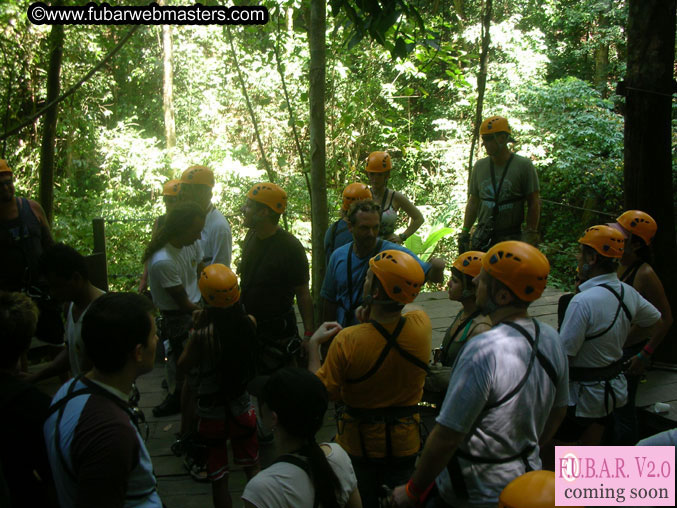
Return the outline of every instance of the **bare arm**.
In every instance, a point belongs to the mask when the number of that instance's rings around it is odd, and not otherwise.
[[[655,330],[648,344],[650,348],[654,350],[658,347],[673,324],[673,318],[670,305],[665,293],[663,285],[655,272],[649,265],[645,264],[640,268],[636,278],[635,289],[648,301],[656,307],[661,314],[662,323],[660,327]]]
[[[561,423],[566,415],[567,409],[567,405],[562,407],[553,407],[550,412],[543,431],[539,439],[539,446],[543,446],[551,442],[555,435]]]
[[[350,495],[345,505],[345,508],[362,508],[362,501],[359,492],[358,488],[355,489]]]
[[[43,250],[53,245],[54,242],[51,233],[50,226],[47,220],[46,215],[43,209],[39,203],[33,200],[29,200],[29,204],[33,212],[36,216],[39,222],[41,227],[42,239],[41,241]]]
[[[311,297],[308,284],[294,287],[294,291],[296,296],[298,308],[303,322],[305,332],[310,332],[314,331],[314,318],[312,298]]]
[[[526,196],[527,206],[526,229],[530,231],[537,231],[539,223],[540,217],[540,207],[541,209],[540,194],[538,190]]]
[[[418,491],[423,491],[434,481],[437,476],[447,465],[453,456],[458,446],[464,438],[465,434],[452,430],[439,424],[436,424],[425,444],[424,449],[413,474],[411,480]],[[392,506],[400,507],[413,506],[413,504],[405,492],[405,486],[403,485],[396,488],[393,492],[393,497]]]
[[[394,197],[394,203],[397,208],[401,208],[407,214],[410,219],[408,227],[403,234],[408,238],[418,230],[424,222],[423,216],[419,209],[400,192],[395,192]]]
[[[480,203],[480,199],[470,193],[466,206],[463,226],[464,230],[469,231],[475,222],[477,218]]]
[[[313,373],[315,373],[321,368],[321,363],[320,346],[336,335],[342,328],[340,324],[336,322],[325,322],[321,325],[320,325],[308,342],[308,370]]]
[[[66,347],[44,368],[34,374],[27,375],[26,380],[32,383],[36,383],[43,380],[66,373],[70,368],[69,359],[68,348]]]
[[[190,336],[190,337],[177,363],[178,368],[184,372],[188,372],[192,368],[198,365],[200,354],[200,348],[195,331]]]
[[[201,308],[189,300],[186,292],[182,284],[177,286],[165,288],[168,293],[179,307],[179,310],[185,311],[187,313],[191,313],[195,310],[199,310]]]

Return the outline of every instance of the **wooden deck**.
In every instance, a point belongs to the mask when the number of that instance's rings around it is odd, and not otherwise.
[[[162,401],[164,394],[161,384],[164,375],[162,366],[158,365],[153,372],[140,378],[137,383],[142,394],[140,405],[146,416],[150,431],[147,443],[158,479],[160,496],[169,508],[199,508],[212,506],[211,489],[209,483],[197,483],[186,473],[181,460],[172,455],[170,448],[179,429],[179,416],[154,418],[151,409]],[[653,369],[647,373],[647,381],[640,385],[637,398],[639,407],[651,405],[656,402],[666,402],[670,404],[670,413],[657,416],[646,413],[643,421],[655,426],[665,425],[666,419],[677,421],[677,372]],[[444,333],[460,304],[448,300],[446,292],[424,293],[416,300],[430,316],[433,326],[433,347],[439,347]],[[557,302],[562,293],[552,289],[546,289],[544,295],[530,306],[529,314],[554,327],[557,327]],[[230,488],[235,507],[243,506],[240,497],[246,483],[245,475],[240,468],[231,467]],[[317,438],[327,441],[333,437],[335,429],[331,408],[325,419],[325,424]],[[261,447],[261,459],[264,466],[270,463],[275,455],[274,444]],[[53,393],[57,383],[53,380],[43,387]]]

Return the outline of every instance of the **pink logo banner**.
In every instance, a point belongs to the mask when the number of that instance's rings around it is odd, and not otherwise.
[[[675,446],[557,446],[555,468],[556,506],[675,506]]]

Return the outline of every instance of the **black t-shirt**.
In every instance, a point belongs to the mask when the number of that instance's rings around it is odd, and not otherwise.
[[[278,317],[292,310],[294,299],[294,287],[307,284],[309,280],[309,266],[303,246],[298,239],[291,234],[279,228],[273,236],[260,240],[251,230],[245,239],[242,257],[239,267],[241,290],[241,300],[247,312],[262,322]]]
[[[12,502],[10,506],[17,508],[27,507],[50,506],[47,495],[47,482],[50,481],[51,475],[43,434],[43,427],[50,403],[50,397],[31,385],[7,374],[1,373],[0,378],[0,453],[0,462]],[[43,481],[38,480],[33,472],[35,470]]]

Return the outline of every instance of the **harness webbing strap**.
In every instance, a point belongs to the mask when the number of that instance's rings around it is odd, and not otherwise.
[[[593,335],[585,337],[584,341],[595,339],[600,337],[604,335],[610,331],[615,324],[622,308],[628,320],[632,323],[632,316],[623,299],[624,293],[624,288],[621,283],[621,291],[620,295],[612,288],[606,284],[602,284],[598,286],[606,289],[614,295],[619,302],[619,305],[617,309],[613,319],[610,325],[603,331]]]
[[[289,463],[301,469],[310,477],[311,481],[313,480],[313,475],[309,464],[306,457],[293,454],[283,454],[275,459],[272,464],[281,463],[279,462]],[[318,508],[319,504],[319,500],[316,491],[313,504],[313,508]]]
[[[533,470],[528,461],[529,456],[537,446],[531,443],[518,453],[507,457],[489,457],[475,456],[458,448],[447,466],[447,470],[456,496],[460,499],[468,500],[468,491],[460,466],[459,457],[472,463],[495,464],[509,463],[520,458],[524,464],[526,472]],[[532,349],[526,372],[516,387],[498,401],[485,407],[483,411],[495,408],[505,403],[519,392],[527,381],[533,367],[534,359],[538,359],[539,363],[556,386],[557,378],[556,369],[545,355],[538,350],[540,335],[540,326],[534,318],[535,338],[532,338],[528,331],[521,326],[513,322],[506,322],[502,323],[518,331],[528,342]]]
[[[386,344],[375,362],[367,372],[357,378],[350,378],[346,379],[346,383],[357,383],[362,382],[374,375],[382,365],[392,348],[396,347],[399,353],[402,349],[398,347],[396,342],[406,322],[406,318],[401,317],[392,334],[388,332],[378,323],[373,320],[369,320],[373,327],[386,339]],[[410,359],[405,356],[408,361]],[[416,361],[421,362],[417,358]]]

